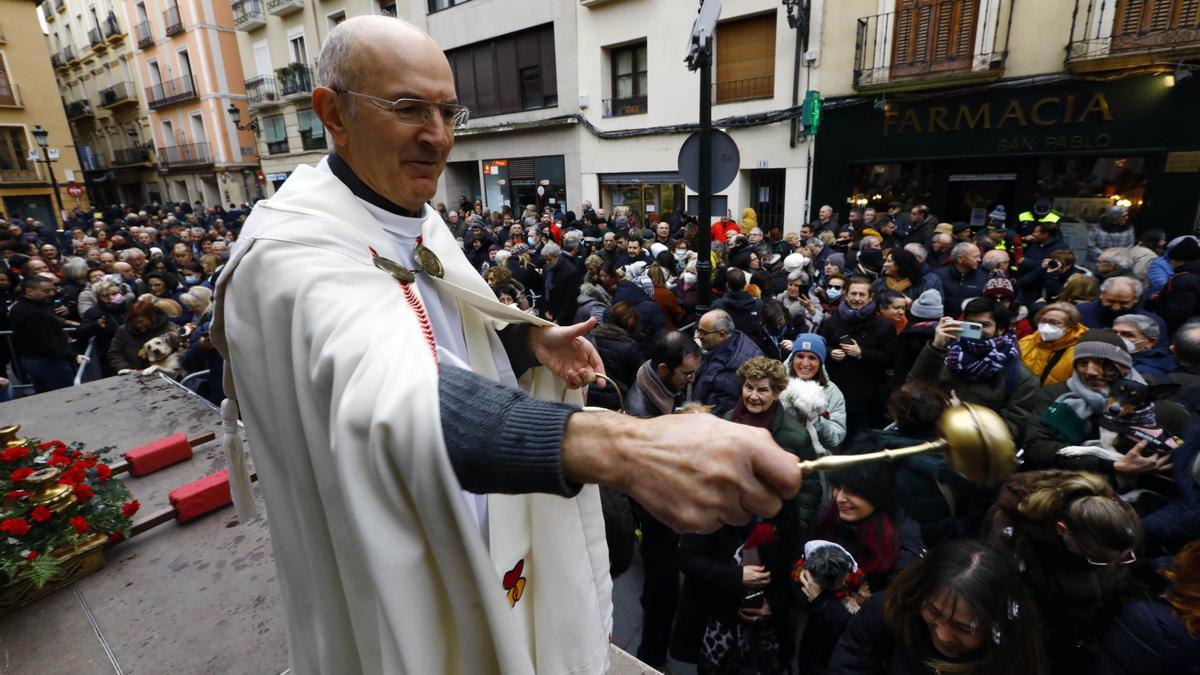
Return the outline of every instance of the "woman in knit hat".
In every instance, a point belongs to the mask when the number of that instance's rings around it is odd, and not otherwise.
[[[799,333],[793,341],[791,353],[784,363],[790,383],[782,398],[786,410],[810,428],[810,434],[815,431],[814,439],[818,454],[835,451],[846,438],[846,409],[845,398],[839,387],[829,379],[824,365],[827,354],[827,344],[823,337],[815,333]],[[811,392],[801,395],[805,386],[797,383],[815,383],[819,388],[819,393]]]
[[[1073,372],[1075,346],[1088,329],[1082,322],[1078,311],[1072,303],[1052,303],[1039,310],[1035,317],[1037,328],[1035,332],[1019,339],[1022,360],[1030,371],[1038,377],[1043,386],[1060,383],[1070,378]]]

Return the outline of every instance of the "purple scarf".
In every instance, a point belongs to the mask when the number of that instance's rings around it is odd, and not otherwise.
[[[769,429],[770,424],[774,416],[776,408],[779,404],[778,400],[770,406],[767,410],[760,413],[751,413],[745,406],[740,396],[730,417],[731,421],[738,423],[765,429]]]
[[[876,313],[876,304],[874,300],[870,301],[860,309],[856,310],[850,307],[844,299],[838,306],[838,313],[844,319],[854,321],[860,320],[868,317]]]
[[[1019,358],[1019,346],[1013,333],[1005,333],[990,339],[980,340],[960,338],[950,344],[945,361],[946,365],[954,372],[972,380],[980,380],[989,379],[999,373],[1015,358]]]

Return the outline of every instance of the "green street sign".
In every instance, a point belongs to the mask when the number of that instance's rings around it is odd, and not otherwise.
[[[813,90],[806,91],[801,112],[801,122],[803,129],[803,133],[813,136],[817,134],[819,127],[821,115],[821,97],[820,92]]]

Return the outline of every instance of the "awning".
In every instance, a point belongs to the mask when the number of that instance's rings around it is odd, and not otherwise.
[[[683,180],[678,172],[642,172],[640,173],[630,173],[600,174],[599,181],[601,185],[630,184],[684,184]]]

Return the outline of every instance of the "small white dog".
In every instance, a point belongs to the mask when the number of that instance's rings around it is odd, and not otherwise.
[[[160,371],[173,379],[177,379],[182,369],[181,356],[179,352],[181,345],[181,339],[178,334],[172,332],[151,339],[145,342],[138,353],[141,358],[149,362],[150,366],[140,371],[139,376],[147,376]]]
[[[791,378],[787,387],[779,397],[781,403],[787,411],[794,415],[804,423],[809,432],[817,456],[828,454],[828,450],[821,445],[815,426],[815,421],[827,408],[827,398],[824,388],[816,381]]]

